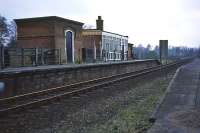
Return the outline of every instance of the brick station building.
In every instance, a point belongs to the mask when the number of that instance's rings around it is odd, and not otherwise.
[[[74,59],[80,58],[81,54],[81,49],[82,45],[81,34],[83,23],[63,18],[55,16],[50,16],[46,17],[29,18],[21,19],[15,19],[15,21],[17,25],[17,30],[18,36],[17,47],[24,48],[41,48],[60,49],[61,51],[61,62],[64,63],[72,63],[76,60]]]
[[[128,60],[128,36],[125,36],[118,34],[106,31],[104,31],[103,26],[103,21],[99,15],[96,21],[96,29],[82,29],[83,23],[63,18],[55,16],[49,16],[47,17],[26,18],[22,19],[15,19],[17,26],[18,39],[17,43],[17,47],[24,48],[41,48],[60,49],[61,57],[61,63],[73,63],[78,60],[85,62],[103,61]]]
[[[94,57],[92,57],[96,60],[110,61],[114,61],[127,60],[128,58],[128,36],[121,35],[119,34],[106,31],[104,31],[103,21],[100,15],[96,21],[96,29],[87,29],[83,30],[82,34],[83,38],[83,46],[84,46],[92,50],[93,49],[94,51],[93,53]],[[82,53],[86,53],[88,52],[84,52]],[[92,53],[92,52],[93,51],[89,52]],[[87,59],[87,54],[86,57]],[[89,54],[88,56],[90,56]]]

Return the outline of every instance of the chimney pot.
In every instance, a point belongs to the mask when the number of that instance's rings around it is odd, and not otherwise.
[[[101,20],[101,16],[98,16],[98,20]]]
[[[96,29],[98,30],[102,30],[103,32],[103,21],[101,17],[102,16],[98,16],[98,19],[96,21]]]

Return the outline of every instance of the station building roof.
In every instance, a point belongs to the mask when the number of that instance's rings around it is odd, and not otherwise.
[[[127,37],[128,39],[128,36],[126,36],[119,34],[111,32],[105,31],[94,29],[84,29],[83,31],[83,35],[102,35],[102,33],[106,33],[120,36]]]
[[[30,22],[34,22],[47,20],[52,21],[57,21],[68,22],[73,23],[79,25],[83,25],[84,23],[68,19],[56,16],[46,16],[44,17],[40,17],[26,18],[14,19],[16,23]]]

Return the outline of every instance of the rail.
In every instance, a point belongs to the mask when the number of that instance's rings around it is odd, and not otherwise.
[[[26,109],[31,108],[35,106],[39,106],[47,103],[52,102],[55,100],[60,99],[64,97],[75,95],[101,87],[110,84],[116,83],[116,82],[132,78],[134,78],[148,74],[163,69],[167,69],[172,67],[178,65],[182,64],[188,61],[190,59],[187,59],[183,60],[165,65],[161,65],[154,67],[152,67],[137,71],[114,75],[106,77],[99,78],[91,80],[80,82],[72,84],[49,89],[35,92],[16,96],[11,97],[2,99],[0,99],[0,105],[1,103],[0,111],[0,115],[4,117],[6,113],[7,114],[17,111]]]

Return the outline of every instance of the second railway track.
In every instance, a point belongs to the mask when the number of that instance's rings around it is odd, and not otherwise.
[[[16,111],[27,109],[33,107],[38,106],[49,103],[61,98],[79,94],[93,89],[97,89],[98,87],[102,87],[109,84],[115,83],[119,81],[131,78],[139,77],[152,72],[158,71],[162,69],[166,69],[176,65],[180,65],[186,61],[180,61],[178,62],[172,63],[165,65],[161,66],[161,65],[154,67],[147,68],[142,70],[120,74],[112,75],[113,76],[104,77],[86,81],[76,83],[68,85],[61,86],[40,91],[34,92],[16,96],[0,99],[0,115],[2,116],[6,116],[6,115]]]

